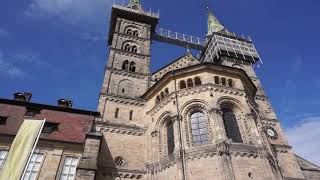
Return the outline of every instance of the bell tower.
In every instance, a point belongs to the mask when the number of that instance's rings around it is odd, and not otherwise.
[[[107,99],[111,97],[116,98],[135,100],[139,100],[139,98],[147,89],[150,85],[149,79],[150,54],[151,38],[155,30],[159,18],[158,14],[144,11],[139,0],[130,0],[127,6],[114,4],[112,8],[108,41],[109,51],[108,61],[105,69],[105,73],[102,87],[99,99],[99,110],[104,116],[103,121],[118,119],[123,119],[127,120],[132,118],[129,112],[124,116],[123,113],[116,103],[109,104]],[[106,106],[108,106],[108,113],[104,112]]]

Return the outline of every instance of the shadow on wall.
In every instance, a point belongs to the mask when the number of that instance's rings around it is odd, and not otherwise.
[[[116,179],[117,175],[118,175],[118,171],[115,163],[114,160],[115,157],[112,157],[112,155],[109,148],[107,143],[105,139],[105,137],[103,137],[102,140],[97,164],[98,168],[95,180],[112,180]]]

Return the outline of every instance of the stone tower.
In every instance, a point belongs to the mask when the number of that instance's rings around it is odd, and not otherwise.
[[[260,58],[251,40],[236,35],[225,28],[209,10],[208,17],[208,31],[204,40],[179,33],[155,29],[159,19],[159,14],[144,11],[139,0],[130,0],[127,6],[114,4],[112,10],[109,33],[109,54],[99,101],[98,109],[102,117],[95,123],[94,130],[103,132],[103,139],[100,146],[96,172],[96,179],[142,179],[203,180],[210,179],[225,180],[247,179],[264,180],[287,180],[317,179],[320,175],[306,169],[318,168],[293,153],[278,120],[254,70],[253,65],[258,63]],[[154,40],[197,49],[203,52],[200,58],[193,57],[189,52],[155,72],[150,72],[150,48],[152,40]]]

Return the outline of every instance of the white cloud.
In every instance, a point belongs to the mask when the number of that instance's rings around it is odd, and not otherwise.
[[[298,124],[292,127],[286,129],[286,133],[288,137],[289,143],[289,144],[293,146],[294,151],[299,155],[305,158],[310,161],[320,165],[320,156],[319,152],[320,146],[320,130],[319,132],[320,126],[320,116],[315,116],[317,117],[310,117],[305,119]]]
[[[3,55],[1,51],[0,52],[0,73],[8,75],[12,77],[21,77],[26,75],[26,73],[21,69],[17,67],[13,64],[9,63]]]
[[[27,10],[26,9],[26,14],[37,18],[41,18],[58,19],[62,20],[66,23],[76,25],[87,25],[102,24],[104,19],[106,24],[107,20],[107,11],[108,13],[110,8],[111,0],[32,0]]]
[[[3,74],[8,76],[12,78],[20,78],[31,77],[29,76],[33,74],[32,70],[33,68],[46,70],[55,70],[55,69],[52,65],[47,62],[42,60],[37,53],[34,52],[29,50],[6,51],[1,51],[0,49],[0,74]]]

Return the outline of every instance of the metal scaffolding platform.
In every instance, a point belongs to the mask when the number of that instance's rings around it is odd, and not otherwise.
[[[198,37],[193,36],[180,33],[164,29],[160,28],[158,28],[157,27],[156,32],[153,36],[153,39],[158,41],[176,45],[187,48],[199,50],[201,51],[205,49],[207,42],[207,40],[206,39],[202,39]]]
[[[243,38],[239,38],[235,36],[228,36],[216,33],[212,35],[212,37],[204,54],[202,61],[207,62],[211,62],[215,60],[213,59],[219,59],[219,57],[224,56],[225,56],[238,59],[242,61],[246,61],[252,63],[253,65],[256,61],[260,60],[260,57],[256,49],[251,41]]]

